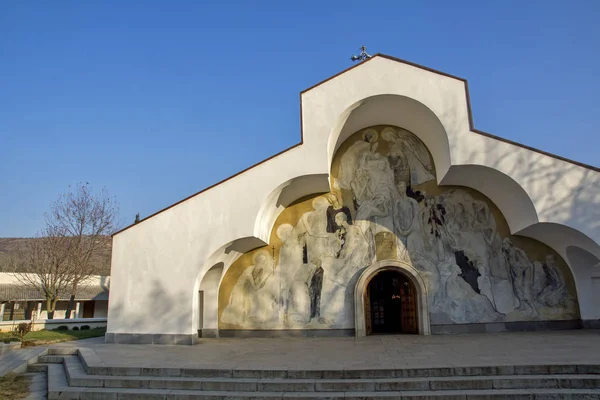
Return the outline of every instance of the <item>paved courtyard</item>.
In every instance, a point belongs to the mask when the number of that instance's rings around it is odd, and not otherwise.
[[[489,334],[440,335],[427,336],[407,335],[372,336],[357,338],[304,338],[202,339],[196,346],[130,345],[105,344],[96,339],[61,344],[52,347],[85,347],[93,350],[103,364],[112,367],[239,369],[333,370],[346,369],[391,369],[460,366],[532,365],[543,364],[600,364],[600,330],[579,330],[577,331],[529,332]]]

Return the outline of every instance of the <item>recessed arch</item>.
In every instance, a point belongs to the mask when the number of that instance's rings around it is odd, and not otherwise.
[[[548,245],[558,251],[568,256],[567,249],[571,246],[579,247],[600,260],[600,245],[580,231],[571,227],[562,224],[547,222],[540,222],[527,226],[526,228],[514,233],[522,236],[526,236],[540,241]]]
[[[224,262],[219,262],[211,267],[204,275],[201,281],[198,293],[198,317],[199,319],[198,330],[202,332],[202,336],[206,337],[210,336],[215,337],[217,336],[218,326],[214,324],[217,320],[218,310],[218,303],[211,300],[218,296],[218,289],[220,281],[223,275],[224,266]]]
[[[338,148],[353,134],[367,127],[378,125],[390,125],[400,127],[409,131],[415,135],[426,145],[432,156],[438,176],[438,183],[448,170],[451,164],[450,147],[447,133],[441,122],[434,112],[421,102],[405,96],[385,94],[372,96],[361,100],[351,105],[342,113],[330,134],[327,147],[329,168],[331,168],[334,156]]]
[[[596,268],[600,267],[600,259],[586,250],[576,246],[569,246],[566,248],[566,252],[569,263],[577,267],[584,268],[584,269],[591,268]]]
[[[329,174],[310,174],[295,177],[277,186],[264,200],[256,218],[254,232],[256,238],[259,238],[266,243],[268,243],[272,229],[278,217],[284,209],[297,200],[301,198],[312,194],[328,192],[330,190],[329,179]]]
[[[205,300],[202,305],[205,310],[211,310],[206,313],[200,310],[199,292],[205,288],[214,285],[217,295],[222,280],[230,266],[243,254],[254,249],[265,245],[265,243],[259,239],[254,237],[244,237],[222,245],[210,255],[204,263],[200,266],[193,289],[192,304],[192,322],[194,329],[215,330],[215,335],[218,330],[218,296],[205,296]],[[199,320],[202,313],[203,321]]]
[[[354,294],[355,322],[355,336],[366,336],[365,296],[367,286],[371,280],[379,273],[383,271],[396,271],[400,272],[406,276],[414,286],[416,290],[417,304],[418,334],[427,335],[431,333],[427,300],[427,291],[425,283],[418,271],[412,265],[396,260],[382,260],[374,263],[365,269],[361,274],[356,284]]]
[[[538,222],[538,215],[532,200],[522,187],[514,180],[509,176],[495,169],[486,166],[470,164],[468,165],[455,165],[451,167],[441,181],[439,185],[451,185],[469,187],[483,194],[491,200],[498,208],[507,222],[511,233],[515,233],[524,228]]]

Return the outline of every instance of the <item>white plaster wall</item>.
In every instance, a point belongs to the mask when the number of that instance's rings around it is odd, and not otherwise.
[[[587,235],[589,243],[579,243],[584,236],[573,235],[571,245],[580,245],[598,257],[600,253],[600,218],[596,218],[600,203],[600,173],[532,151],[471,132],[464,81],[380,57],[376,57],[302,94],[302,121],[304,132],[304,143],[227,181],[137,224],[115,236],[113,241],[109,333],[169,333],[194,334],[199,324],[197,295],[203,275],[215,264],[225,258],[223,275],[240,252],[236,240],[242,238],[256,247],[267,240],[272,223],[283,207],[277,206],[265,207],[281,189],[282,184],[302,175],[326,176],[340,135],[366,123],[390,123],[394,114],[402,115],[401,121],[394,124],[412,131],[428,146],[434,158],[439,182],[456,165],[479,165],[495,169],[519,184],[530,199],[536,214],[518,218],[521,206],[509,189],[498,192],[492,200],[502,205],[512,230],[523,231],[538,221],[553,223]],[[360,106],[368,106],[368,99],[383,95],[401,96],[416,109],[408,114],[397,107],[390,107],[377,118]],[[448,140],[440,143],[438,136],[439,126],[443,127]],[[314,185],[306,185],[306,192],[299,191],[297,196],[309,194]],[[578,291],[587,286],[578,282]],[[471,186],[478,188],[475,176]],[[581,274],[576,279],[590,279]]]

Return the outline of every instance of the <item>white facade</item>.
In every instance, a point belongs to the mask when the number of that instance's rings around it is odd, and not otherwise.
[[[131,341],[148,341],[149,334],[156,343],[193,343],[199,329],[209,332],[218,330],[218,288],[229,267],[243,253],[268,243],[275,221],[285,207],[301,197],[330,190],[330,167],[336,150],[353,133],[372,125],[394,125],[410,131],[424,143],[432,155],[439,185],[457,185],[473,188],[491,199],[505,217],[511,233],[536,239],[554,249],[568,264],[574,275],[581,318],[587,324],[595,324],[600,318],[597,296],[594,292],[600,273],[600,172],[596,169],[502,140],[475,130],[472,126],[466,81],[381,55],[376,56],[302,93],[302,143],[276,156],[133,225],[114,236],[107,341],[118,341],[119,336]],[[201,302],[198,293],[202,290],[204,294]]]

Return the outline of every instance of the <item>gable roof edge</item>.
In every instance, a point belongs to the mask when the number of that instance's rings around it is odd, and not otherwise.
[[[461,81],[464,83],[470,131],[475,133],[532,151],[600,173],[600,168],[576,161],[504,138],[476,129],[474,125],[468,82],[466,79],[399,58],[380,53],[376,53],[370,58],[345,69],[338,73],[300,92],[300,142],[279,152],[274,155],[252,165],[227,178],[205,188],[140,220],[112,234],[113,239],[117,235],[157,215],[213,188],[250,170],[303,144],[304,140],[302,110],[302,95],[319,86],[333,79],[376,58],[382,58],[407,65],[440,75]]]

